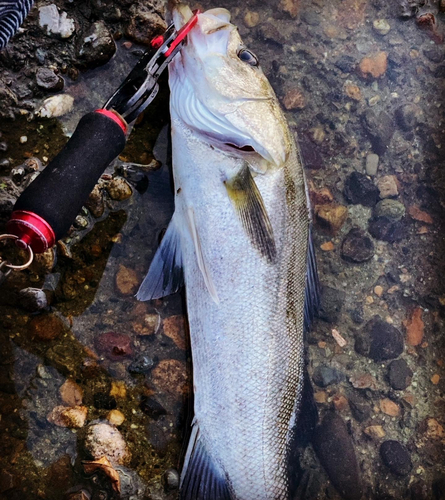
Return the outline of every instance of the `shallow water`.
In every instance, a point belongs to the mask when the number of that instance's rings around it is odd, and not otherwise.
[[[435,3],[414,7],[401,17],[403,1],[388,3],[378,0],[301,1],[226,3],[246,43],[258,56],[286,111],[292,131],[297,133],[307,168],[316,215],[315,240],[321,281],[324,286],[322,309],[308,338],[308,371],[313,381],[320,420],[331,410],[346,423],[343,441],[351,444],[359,466],[363,498],[445,499],[443,329],[445,294],[443,279],[443,138],[444,16]],[[2,320],[0,372],[0,499],[118,498],[106,473],[86,473],[82,461],[92,457],[86,436],[96,421],[105,421],[115,409],[125,418],[118,426],[129,451],[119,467],[122,499],[175,499],[176,490],[166,491],[162,477],[168,468],[178,469],[190,411],[190,361],[182,294],[144,304],[133,299],[173,210],[168,151],[168,96],[165,90],[135,128],[128,147],[100,182],[105,210],[98,216],[97,204],[84,209],[73,232],[58,247],[56,259],[49,253],[28,271],[11,275],[0,287],[0,313]],[[1,167],[2,189],[15,197],[31,174],[14,184],[10,171],[32,155],[45,163],[56,154],[83,114],[102,104],[136,60],[124,37],[118,41],[117,55],[104,66],[81,72],[75,82],[66,76],[65,92],[75,97],[75,110],[58,120],[32,119],[28,113],[13,120],[0,119],[1,140],[9,146],[0,158],[10,158],[10,165]],[[359,498],[357,478],[346,477],[336,463],[349,459],[350,448],[340,442],[341,456],[317,456],[310,445],[300,456],[305,471],[306,499]],[[27,65],[16,67],[6,58],[0,59],[13,90],[28,85],[34,96],[19,98],[40,103],[45,94],[35,88],[33,70],[38,66],[33,55]],[[116,172],[126,178],[133,191],[129,199],[117,200],[110,198],[111,174]],[[49,306],[36,312],[18,292],[28,287],[44,288]],[[12,42],[12,50],[27,51],[23,36],[39,37],[35,14],[24,24],[25,32]],[[45,64],[59,66],[60,46],[74,42],[50,41],[40,34],[49,54]],[[77,428],[59,413],[74,405],[86,421]],[[389,465],[384,452],[387,440],[403,444]],[[157,172],[127,166],[131,163],[149,164],[153,156],[163,164]],[[83,24],[90,22],[73,6],[59,1],[59,6]],[[326,424],[317,431],[329,441],[339,429]],[[125,13],[117,25],[107,19],[113,31],[125,30]],[[3,224],[12,205],[2,201],[0,216]],[[437,26],[431,28],[431,14],[435,14]],[[201,7],[219,6],[203,1]],[[368,323],[377,315],[382,322]],[[73,496],[82,489],[85,496]]]

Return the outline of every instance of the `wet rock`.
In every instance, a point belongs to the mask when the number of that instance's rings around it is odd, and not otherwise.
[[[431,216],[427,212],[423,211],[416,205],[413,205],[408,208],[408,212],[411,218],[417,221],[423,222],[427,224],[433,224],[433,220]]]
[[[87,429],[87,433],[85,439],[85,448],[92,457],[97,460],[104,456],[106,456],[113,465],[118,464],[122,465],[126,463],[130,460],[131,456],[130,452],[123,437],[116,427],[108,423],[102,422],[90,424]]]
[[[131,339],[128,335],[111,332],[107,332],[97,336],[95,340],[95,346],[98,352],[113,361],[118,361],[124,358],[132,355],[133,351]]]
[[[66,12],[60,12],[55,4],[49,4],[39,8],[39,26],[46,29],[46,34],[61,38],[63,39],[68,38],[75,32],[75,25],[73,20],[68,17]]]
[[[188,334],[187,331],[187,324],[184,316],[180,315],[174,315],[176,316],[171,316],[163,320],[163,330],[165,335],[172,339],[178,348],[182,350],[185,350],[187,346],[186,338]]]
[[[88,412],[87,407],[83,406],[77,406],[72,408],[68,408],[65,406],[56,406],[52,411],[47,418],[49,422],[60,427],[75,428],[81,428],[84,426]]]
[[[24,289],[19,292],[19,302],[20,306],[29,311],[34,312],[47,308],[48,304],[47,299],[45,292],[41,289],[29,287]]]
[[[362,389],[366,389],[377,390],[377,382],[375,378],[371,374],[367,373],[360,373],[360,372],[352,375],[349,379],[350,382],[354,388],[364,390]]]
[[[369,136],[375,153],[382,155],[385,153],[389,145],[394,134],[395,129],[393,121],[389,115],[384,110],[377,115],[372,109],[367,109],[362,116],[362,123],[365,130]]]
[[[132,363],[129,365],[128,369],[129,373],[136,374],[140,374],[149,372],[153,368],[154,364],[154,360],[150,356],[143,354],[138,354]]]
[[[59,338],[62,334],[66,332],[66,328],[62,320],[53,314],[43,314],[33,318],[30,322],[28,326],[28,330],[32,338],[44,341],[50,341]]]
[[[365,231],[359,228],[352,228],[345,237],[342,243],[341,250],[341,255],[344,260],[354,263],[361,263],[370,260],[374,254],[374,244]]]
[[[363,399],[355,395],[349,396],[349,404],[353,418],[359,422],[363,422],[370,418],[371,414],[371,409],[368,403]]]
[[[406,340],[407,344],[413,346],[417,346],[421,344],[423,339],[424,333],[423,311],[421,307],[416,307],[410,314],[408,318],[404,321],[404,325],[406,330]]]
[[[320,387],[326,387],[330,385],[338,383],[344,379],[344,375],[338,370],[334,368],[327,366],[320,365],[315,368],[312,378],[315,384]]]
[[[346,297],[346,293],[340,290],[335,289],[327,286],[323,286],[321,293],[321,304],[317,316],[325,321],[329,323],[336,323],[338,320]]]
[[[132,40],[138,43],[149,45],[152,39],[156,36],[165,32],[167,26],[165,22],[159,14],[153,8],[149,3],[140,2],[133,4],[130,8],[130,22],[127,28],[126,35]]]
[[[85,205],[91,213],[95,218],[99,218],[103,215],[105,207],[103,193],[102,189],[97,184],[93,190],[90,194],[88,200]]]
[[[388,34],[391,28],[390,25],[386,19],[377,19],[373,21],[373,27],[374,31],[380,35],[384,36],[384,35]]]
[[[166,415],[167,413],[166,409],[156,400],[151,397],[142,396],[140,406],[141,410],[151,418],[156,420],[162,415]]]
[[[361,101],[363,97],[360,88],[356,85],[350,84],[346,84],[344,88],[345,94],[352,99],[356,101]]]
[[[385,398],[380,401],[380,410],[385,414],[389,416],[395,417],[400,416],[401,411],[399,405],[398,405],[394,402],[388,398]]]
[[[118,271],[116,275],[116,286],[118,291],[123,295],[134,295],[139,287],[140,281],[136,273],[133,269],[127,267],[120,263]]]
[[[99,392],[94,394],[93,398],[94,402],[94,406],[98,409],[103,409],[112,410],[116,408],[117,406],[116,400],[114,397],[102,392]]]
[[[12,169],[11,168],[10,176],[15,184],[20,185],[24,178],[26,174],[24,167],[20,166],[19,166]]]
[[[396,176],[392,175],[388,175],[380,178],[377,182],[377,186],[379,190],[380,194],[380,198],[384,199],[388,198],[397,197],[399,193],[398,192],[398,184]]]
[[[348,211],[347,207],[340,205],[330,204],[325,205],[316,205],[314,210],[315,212],[317,221],[320,226],[325,228],[329,230],[333,234],[337,233],[341,228],[346,220],[348,216]]]
[[[164,486],[167,491],[173,491],[178,489],[179,487],[179,474],[177,470],[171,468],[166,470],[163,476],[163,482]]]
[[[0,81],[0,116],[13,119],[15,118],[13,108],[18,105],[18,98],[15,92],[8,87],[1,79]]]
[[[314,433],[313,445],[319,459],[326,471],[332,483],[345,500],[360,500],[362,493],[361,479],[352,441],[345,424],[339,415],[333,412],[328,412]]]
[[[408,366],[405,360],[399,359],[391,362],[388,367],[388,379],[390,384],[393,389],[398,390],[404,390],[410,385],[413,374],[412,370]]]
[[[421,480],[412,484],[410,488],[411,496],[411,500],[430,500],[431,498],[431,493],[426,483]]]
[[[45,100],[42,105],[37,112],[38,115],[42,117],[50,118],[62,116],[72,111],[74,102],[74,98],[67,94],[58,94],[53,96],[52,96]]]
[[[71,379],[67,379],[63,385],[61,386],[59,391],[62,401],[66,404],[70,406],[78,406],[82,405],[83,397],[83,390],[75,381]]]
[[[131,197],[132,193],[132,189],[126,180],[121,177],[114,177],[107,186],[107,191],[110,196],[113,200],[120,201],[126,200]]]
[[[111,383],[111,388],[109,394],[109,395],[118,398],[122,398],[120,399],[126,398],[127,392],[127,388],[125,382],[121,380],[113,380]]]
[[[298,110],[306,108],[306,100],[304,95],[302,91],[298,88],[291,88],[285,93],[283,100],[283,105],[286,110]]]
[[[115,426],[119,426],[124,422],[125,418],[124,414],[118,410],[114,409],[112,409],[107,415],[106,417],[110,424]]]
[[[423,113],[421,108],[417,105],[412,103],[408,103],[396,109],[395,113],[395,117],[397,122],[401,129],[407,131],[411,130],[419,124],[423,117]]]
[[[298,137],[298,142],[305,167],[309,169],[321,169],[324,167],[324,163],[323,158],[319,150],[313,141],[312,142],[306,133]]]
[[[343,55],[335,62],[335,66],[339,68],[342,72],[347,73],[351,73],[355,67],[356,65],[356,60],[351,56],[347,55]]]
[[[402,353],[404,348],[403,337],[400,331],[377,316],[376,316],[368,322],[361,333],[356,339],[355,346],[356,351],[360,354],[368,357],[376,361],[382,361],[396,358]]]
[[[91,500],[91,495],[88,490],[81,489],[81,490],[73,492],[68,493],[64,499],[65,500]]]
[[[363,58],[358,65],[357,72],[359,76],[367,80],[373,80],[381,78],[386,72],[388,65],[388,60],[386,52],[382,52],[384,51]]]
[[[310,26],[315,26],[313,27],[320,25],[321,20],[320,19],[320,15],[315,12],[311,9],[309,9],[304,11],[301,15],[301,17],[302,21]]]
[[[76,54],[81,64],[86,67],[93,68],[104,64],[111,59],[115,52],[116,48],[114,40],[106,25],[103,21],[97,21],[90,26],[81,36],[78,44]]]
[[[55,491],[62,491],[66,489],[69,484],[71,484],[73,473],[70,456],[66,454],[67,455],[62,455],[59,459],[50,465],[47,471],[47,480],[50,487],[52,489]]]
[[[148,314],[144,315],[142,323],[140,322],[132,322],[132,327],[135,333],[139,336],[149,336],[155,334],[159,329],[161,323],[161,319],[159,314],[151,313],[153,314]]]
[[[243,21],[244,21],[244,25],[248,28],[252,28],[258,25],[260,21],[260,17],[258,13],[258,12],[248,10],[245,15]]]
[[[432,46],[428,46],[427,48],[423,49],[423,53],[427,59],[428,59],[432,62],[437,63],[441,63],[444,58],[444,53],[440,46],[434,45]]]
[[[185,364],[175,359],[166,359],[159,362],[159,364],[151,371],[151,382],[160,393],[166,393],[171,395],[178,396],[187,393],[188,389],[187,378],[187,372]]]
[[[401,222],[392,220],[385,217],[376,217],[369,220],[368,228],[370,235],[379,240],[386,241],[392,243],[402,240],[406,237],[406,230]]]
[[[59,76],[52,70],[48,68],[38,68],[36,75],[36,82],[39,87],[43,89],[56,92],[62,90],[64,86],[64,82],[63,78]]]
[[[409,474],[412,468],[412,464],[410,455],[407,449],[400,442],[393,440],[387,440],[380,447],[380,455],[385,466],[398,476],[405,476]]]
[[[377,174],[378,167],[379,161],[379,156],[376,154],[368,154],[366,158],[366,165],[365,167],[367,175],[374,176]]]
[[[349,203],[356,204],[372,207],[377,203],[379,195],[378,189],[368,177],[360,172],[355,171],[349,175],[345,181],[344,190],[344,194]]]
[[[371,425],[373,426],[369,426],[364,429],[364,433],[371,438],[375,440],[378,440],[383,438],[386,434],[382,426],[380,425]]]
[[[406,211],[404,205],[400,202],[396,200],[390,199],[385,199],[378,202],[374,210],[375,217],[383,217],[395,221],[397,221],[404,217]]]

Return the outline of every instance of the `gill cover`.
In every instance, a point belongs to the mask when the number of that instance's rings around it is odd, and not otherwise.
[[[170,102],[172,115],[180,118],[192,129],[216,146],[244,157],[251,155],[253,150],[268,163],[281,166],[286,159],[291,145],[287,127],[273,90],[259,67],[255,67],[240,59],[238,54],[244,46],[236,28],[230,21],[230,13],[224,9],[212,9],[199,15],[197,24],[189,33],[186,44],[169,67],[171,98]],[[173,19],[177,29],[187,22],[193,12],[186,6],[181,5],[174,8]]]

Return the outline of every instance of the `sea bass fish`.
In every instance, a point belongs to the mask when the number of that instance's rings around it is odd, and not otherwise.
[[[256,56],[246,48],[226,9],[212,9],[198,15],[198,21],[189,34],[185,45],[169,67],[170,102],[175,200],[174,215],[137,296],[141,300],[158,298],[176,291],[185,281],[193,364],[194,398],[194,422],[181,477],[180,498],[186,500],[282,500],[290,498],[288,462],[301,403],[304,383],[304,355],[303,330],[317,301],[314,257],[307,258],[310,222],[304,174],[297,148],[273,90],[259,66]],[[192,13],[188,7],[177,6],[173,16],[177,30],[190,19]]]

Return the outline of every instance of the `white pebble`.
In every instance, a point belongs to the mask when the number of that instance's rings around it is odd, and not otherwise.
[[[28,139],[27,136],[21,136],[20,139],[20,143],[24,144],[25,143],[26,143]]]

